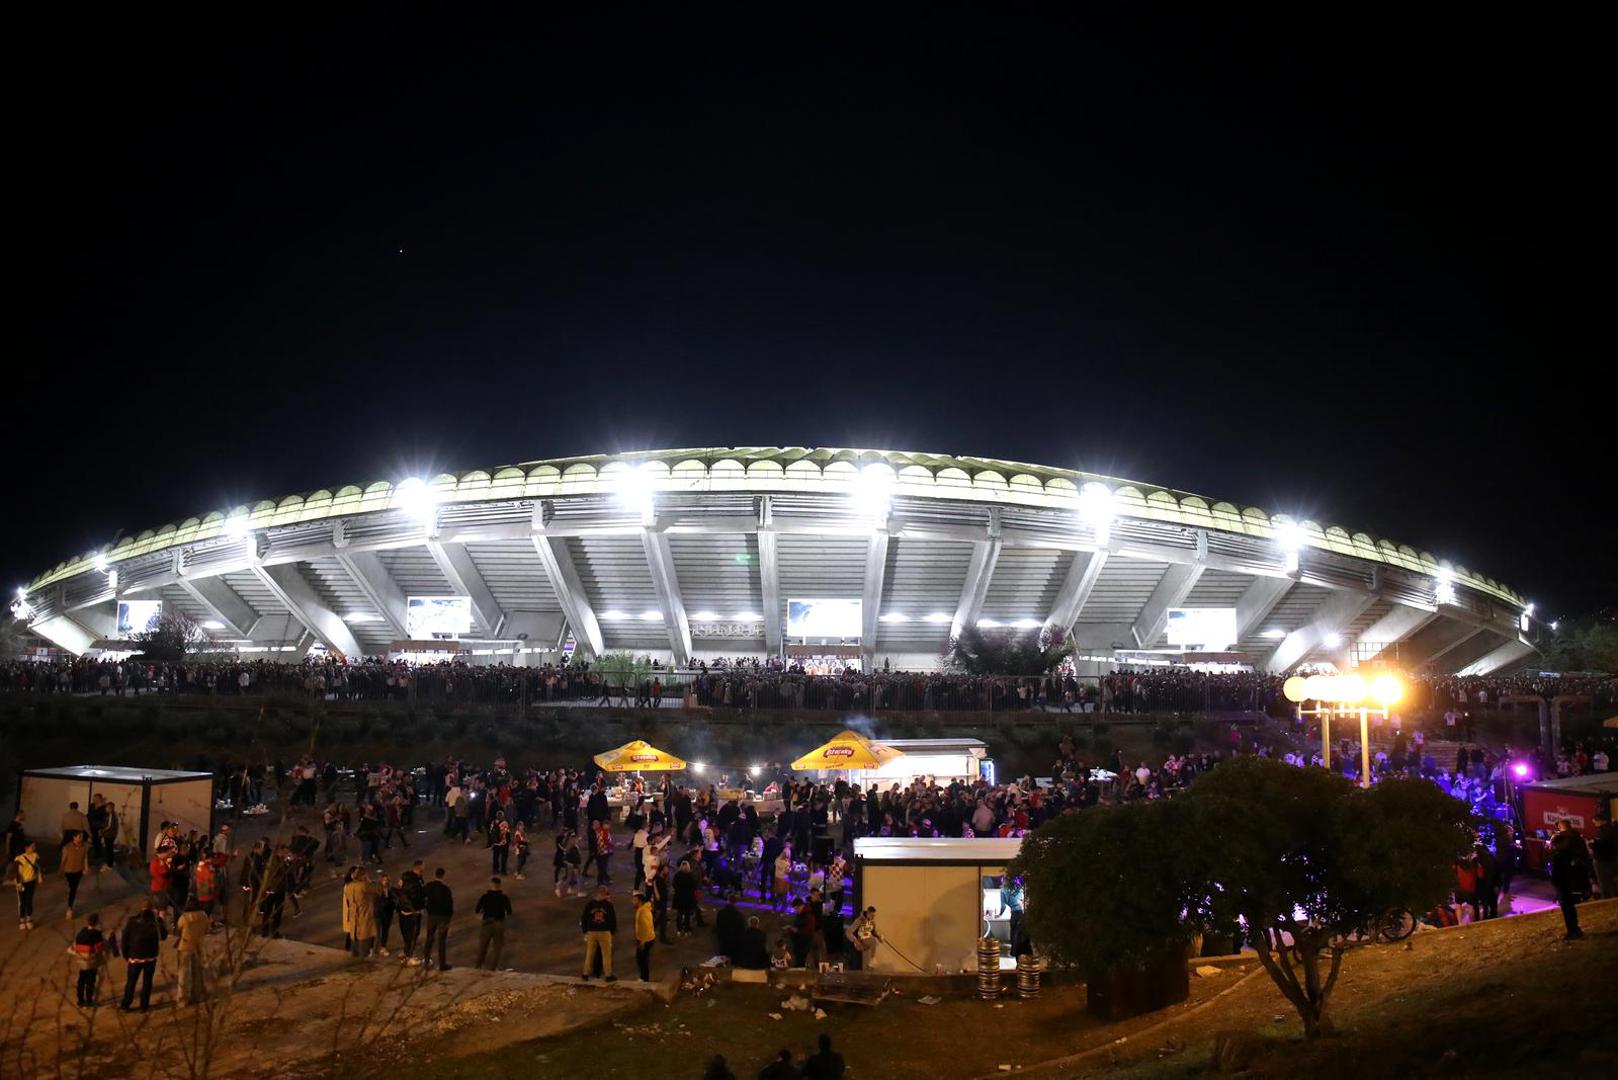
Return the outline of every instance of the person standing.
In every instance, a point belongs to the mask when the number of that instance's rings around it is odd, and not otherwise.
[[[650,966],[650,955],[657,937],[654,922],[652,905],[649,898],[643,893],[635,893],[634,898],[634,933],[636,948],[636,961],[640,979],[643,983],[651,981]]]
[[[141,908],[126,919],[122,932],[121,951],[126,964],[126,982],[121,1007],[122,1011],[130,1012],[138,981],[140,984],[140,1011],[148,1011],[153,980],[161,942],[167,937],[167,930],[155,911],[149,896],[143,900]]]
[[[71,949],[78,972],[76,1005],[85,1008],[93,1008],[96,1003],[97,983],[100,971],[106,966],[110,940],[100,927],[100,916],[92,912],[85,920],[85,925],[75,936]]]
[[[90,850],[86,832],[75,832],[72,839],[62,850],[59,868],[67,885],[67,911],[66,916],[69,921],[73,919],[78,889],[89,864]]]
[[[62,843],[64,847],[72,840],[75,835],[88,832],[89,826],[87,815],[82,812],[77,801],[71,801],[67,810],[61,818]]]
[[[823,1032],[817,1037],[818,1051],[806,1058],[803,1064],[803,1075],[806,1080],[842,1080],[845,1074],[845,1064],[842,1055],[831,1049],[831,1039],[829,1034]]]
[[[353,953],[357,958],[365,959],[371,954],[377,935],[377,925],[375,913],[375,889],[370,880],[368,870],[362,866],[355,871],[351,881],[344,887],[342,897],[344,920],[349,929]]]
[[[600,955],[605,982],[616,982],[612,965],[613,935],[616,930],[616,911],[608,897],[608,889],[602,884],[596,888],[592,899],[585,904],[581,916],[581,929],[585,939],[582,977],[587,980],[591,977],[591,966],[595,956]]]
[[[388,875],[384,873],[379,876],[373,902],[373,907],[378,930],[377,943],[377,953],[384,957],[390,956],[387,944],[395,913],[395,890]]]
[[[177,922],[177,949],[179,965],[179,996],[181,1005],[193,1005],[201,1001],[204,995],[204,945],[211,921],[197,900],[191,899]]]
[[[412,867],[401,875],[393,890],[394,909],[397,915],[403,955],[406,964],[416,965],[421,962],[415,955],[415,949],[421,926],[421,914],[425,900],[424,891],[425,886],[422,876],[423,863],[418,860]]]
[[[1618,824],[1613,823],[1609,812],[1604,809],[1596,812],[1594,818],[1597,828],[1597,834],[1590,846],[1594,870],[1603,900],[1618,897]]]
[[[12,866],[18,892],[19,930],[28,931],[33,929],[33,910],[35,894],[42,875],[37,847],[35,841],[26,841],[21,853],[12,860]]]
[[[436,939],[438,951],[438,971],[446,971],[450,968],[446,960],[448,928],[453,914],[453,893],[444,880],[446,870],[440,867],[435,870],[434,880],[424,886],[424,908],[427,917],[425,938],[421,962],[430,966],[433,947]]]
[[[516,853],[517,859],[516,880],[525,880],[524,868],[530,856],[530,844],[525,825],[519,820],[514,827],[511,839],[511,844]]]
[[[1576,904],[1587,895],[1589,883],[1589,852],[1583,837],[1571,827],[1571,823],[1565,818],[1557,822],[1557,832],[1551,843],[1551,879],[1555,888],[1557,901],[1563,915],[1566,931],[1564,940],[1578,940],[1584,937],[1578,918]]]
[[[495,875],[507,873],[511,839],[511,827],[503,811],[497,811],[489,827],[489,844],[492,856],[491,872]]]
[[[95,793],[87,817],[90,831],[91,857],[105,870],[113,862],[113,848],[118,816],[111,803],[106,800],[104,795]]]
[[[479,937],[479,946],[475,967],[481,969],[491,946],[490,970],[497,970],[503,949],[505,920],[513,913],[510,899],[503,893],[501,877],[493,876],[490,883],[490,889],[481,896],[474,907],[474,913],[482,916]]]

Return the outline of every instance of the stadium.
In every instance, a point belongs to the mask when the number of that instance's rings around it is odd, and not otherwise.
[[[1534,657],[1532,605],[1511,589],[1477,572],[1391,540],[1169,489],[1065,469],[980,458],[889,451],[763,447],[680,450],[582,457],[329,489],[218,511],[123,538],[108,549],[72,557],[21,588],[12,609],[38,636],[66,653],[117,652],[162,613],[183,613],[209,636],[204,648],[287,660],[316,651],[534,665],[628,650],[679,668],[713,657],[778,656],[871,668],[931,670],[963,627],[1058,628],[1072,636],[1078,673],[1106,672],[1121,663],[1178,664],[1284,672],[1312,665],[1373,665],[1481,675],[1507,672]]]

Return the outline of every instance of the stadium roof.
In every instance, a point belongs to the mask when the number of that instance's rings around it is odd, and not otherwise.
[[[558,640],[570,632],[585,651],[667,649],[677,662],[704,651],[735,655],[780,650],[786,598],[861,597],[866,657],[936,655],[964,625],[1061,626],[1094,652],[1162,647],[1169,610],[1180,607],[1235,608],[1242,651],[1273,667],[1294,667],[1347,639],[1365,657],[1394,644],[1452,670],[1488,669],[1533,653],[1517,632],[1526,608],[1519,594],[1487,577],[1383,538],[1161,487],[1072,470],[990,459],[876,450],[754,447],[669,450],[558,459],[403,481],[345,485],[221,510],[147,531],[56,566],[26,589],[31,626],[76,653],[116,630],[109,623],[120,599],[158,599],[245,643],[314,638],[345,654],[380,652],[406,635],[405,598],[456,595],[470,598],[474,640]]]

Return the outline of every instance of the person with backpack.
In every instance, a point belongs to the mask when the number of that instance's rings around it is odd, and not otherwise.
[[[19,930],[28,931],[33,929],[33,916],[34,898],[39,883],[43,876],[36,842],[27,840],[23,849],[11,862],[18,895]]]
[[[86,917],[85,924],[77,933],[69,950],[78,973],[76,992],[76,1004],[83,1008],[93,1008],[96,1003],[97,983],[100,971],[106,967],[109,951],[116,954],[116,939],[108,936],[100,929],[100,916],[93,913]]]

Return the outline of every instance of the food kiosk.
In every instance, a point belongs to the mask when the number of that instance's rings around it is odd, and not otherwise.
[[[854,842],[854,911],[875,906],[877,929],[888,944],[878,946],[864,963],[865,970],[895,974],[934,974],[938,967],[949,973],[975,969],[978,940],[986,935],[1001,941],[1001,969],[1015,969],[1011,951],[1014,919],[1020,917],[1020,899],[1013,883],[1007,880],[1006,867],[1020,852],[1021,838],[944,838],[860,837]]]

